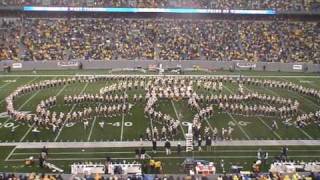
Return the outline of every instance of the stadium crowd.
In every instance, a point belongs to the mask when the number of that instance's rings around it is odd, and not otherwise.
[[[0,173],[0,180],[61,180],[65,179],[60,175],[56,175],[42,174],[32,173],[28,174],[24,174],[6,173]]]
[[[319,6],[319,1],[313,0],[252,0],[248,1],[244,0],[238,0],[234,1],[230,0],[219,0],[215,1],[205,0],[52,0],[48,1],[42,0],[0,0],[0,5],[5,6],[20,6],[24,5],[45,6],[67,6],[100,7],[128,7],[151,8],[169,8],[167,7],[176,8],[190,8],[231,9],[273,9],[285,11],[309,11]]]
[[[246,60],[252,62],[262,61],[267,62],[307,62],[320,63],[320,32],[319,34],[320,24],[316,22],[272,21],[220,21],[214,20],[144,19],[26,19],[24,20],[2,20],[1,27],[1,43],[0,60],[11,59],[16,60],[20,59],[31,60],[53,60],[84,59],[88,60],[145,59],[180,60],[198,59],[217,60]]]
[[[2,20],[0,23],[0,60],[7,59],[14,60],[18,60],[19,54],[19,42],[21,37],[20,35],[21,27],[21,23],[17,20],[11,20],[5,19],[7,20]]]
[[[149,175],[137,176],[133,175],[129,176],[117,175],[111,176],[101,175],[99,174],[85,175],[82,177],[71,177],[67,175],[61,176],[63,175],[56,175],[38,174],[34,173],[26,174],[4,173],[0,173],[0,180],[9,180],[13,179],[18,180],[54,180],[73,179],[96,180],[140,180],[144,179],[165,180],[178,180],[176,179],[185,180],[194,180],[198,179],[207,180],[214,178],[218,180],[231,179],[246,179],[269,180],[273,179],[294,180],[315,180],[319,179],[320,175],[315,173],[312,173],[304,175],[299,175],[297,172],[292,175],[280,174],[247,174],[243,175],[239,174],[226,174],[218,175],[214,177],[208,177],[202,176],[204,177],[185,175],[153,175],[155,176]]]

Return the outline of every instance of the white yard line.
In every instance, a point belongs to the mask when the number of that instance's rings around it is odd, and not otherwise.
[[[4,161],[8,161],[16,149],[16,148],[15,146],[5,159]]]
[[[301,132],[311,140],[315,139],[307,133],[307,132],[300,128],[295,128],[297,129]],[[282,96],[280,95],[274,91],[270,89],[263,87],[266,91],[267,90],[277,96],[281,96],[280,97]],[[304,114],[305,112],[303,110],[299,109],[299,111],[303,112]]]
[[[172,100],[170,100],[175,113],[177,118],[179,121],[179,125],[182,131],[184,137],[186,140],[186,135],[184,130],[181,124],[180,117],[177,112],[176,108]]]
[[[19,111],[29,102],[40,92],[38,90],[38,92],[34,94],[25,101],[17,110]],[[7,119],[5,122],[4,121],[2,125],[0,125],[0,129],[1,128],[9,121],[10,121],[11,118],[10,117],[8,118]],[[36,78],[35,78],[25,84],[28,84],[34,81],[40,77]]]
[[[298,129],[311,140],[315,139],[307,133],[307,132],[300,128],[296,128]]]
[[[205,117],[205,120],[212,132],[214,132],[214,129],[213,128],[207,119]]]
[[[57,141],[66,123],[66,121],[64,121],[62,126],[59,130],[58,133],[55,138],[54,141],[55,143]],[[85,90],[87,87],[89,83],[87,82],[83,89],[81,90],[80,94],[82,94]],[[76,106],[76,104],[74,104],[69,112],[69,113],[73,111]]]
[[[314,84],[315,83],[308,82],[307,83],[317,89],[319,89],[320,87]]]
[[[14,83],[21,77],[16,78],[18,79],[9,80],[14,82],[8,82],[1,86],[0,85],[0,89],[1,89],[12,83]],[[0,105],[2,102],[1,100]]]
[[[4,88],[5,87],[11,83],[13,82],[8,82],[6,83],[1,86],[0,85],[0,89]]]
[[[40,91],[37,91],[37,92],[32,95],[32,96],[27,99],[27,101],[26,101],[19,107],[18,112],[20,110],[32,100]]]
[[[96,122],[97,117],[95,116],[93,121],[92,124],[89,134],[87,139],[88,143],[91,139],[92,134],[94,126]],[[101,105],[101,104],[100,102],[98,105],[99,109]],[[105,87],[108,83],[107,81],[105,84]]]
[[[153,128],[153,121],[150,117],[149,120],[150,118],[150,123],[151,131],[150,129],[151,133],[151,135],[152,141],[154,139],[154,135],[153,130],[154,126]],[[148,138],[148,137],[147,136],[147,138]]]
[[[41,148],[46,145],[48,148],[60,148],[64,149],[71,148],[94,148],[121,147],[119,148],[128,147],[152,147],[151,141],[122,141],[124,142],[116,141],[102,141],[98,142],[6,142],[0,143],[0,147],[7,146],[16,146],[21,149],[29,149]],[[235,146],[255,146],[253,147],[262,146],[320,146],[320,140],[232,140],[230,141],[216,141],[215,146],[226,146],[230,147]],[[172,147],[176,147],[179,142],[183,146],[185,145],[185,141],[171,141]],[[164,141],[158,141],[159,147],[164,145]]]
[[[122,111],[122,119],[121,130],[120,141],[123,141],[123,137],[124,125],[124,114]]]
[[[271,130],[274,135],[280,140],[282,140],[282,137],[268,125],[261,117],[256,117],[270,130]]]
[[[261,117],[257,116],[257,117],[260,121],[261,122],[270,130],[271,130],[276,137],[281,140],[282,140],[282,137],[269,126]],[[243,86],[244,88],[251,92],[253,91],[245,86]],[[269,103],[266,104],[271,105]]]
[[[250,137],[245,130],[241,127],[236,119],[228,112],[227,113],[229,116],[229,118],[230,116],[233,121],[239,128],[249,141],[250,140],[252,139]]]
[[[246,137],[249,141],[251,139],[247,132],[241,127],[236,119],[228,112],[227,113],[231,118],[235,124],[236,124]],[[233,93],[227,86],[223,85],[223,87],[224,87],[231,93]]]
[[[235,156],[196,156],[193,158],[198,159],[204,158],[207,159],[242,159],[257,158],[257,156],[239,156],[233,155]],[[81,161],[100,160],[105,160],[105,157],[100,157],[102,158],[50,158],[47,160],[52,161],[75,161],[79,160]],[[309,155],[296,155],[294,156],[288,156],[288,158],[310,158],[315,157],[313,158],[317,158],[320,156],[314,155],[315,156]],[[162,157],[156,157],[154,158],[161,159],[185,159],[185,157],[183,156],[164,156]],[[25,159],[9,159],[5,161],[8,162],[16,162],[25,161]],[[117,157],[112,159],[131,160],[136,160],[136,157],[124,158]],[[38,161],[36,158],[35,161]]]
[[[30,132],[33,128],[35,124],[34,122],[30,128],[29,126],[29,128],[23,136],[19,141],[20,142],[22,142]]]
[[[125,116],[123,112],[122,113],[121,126],[120,140],[121,141],[123,141],[124,125],[124,118]],[[126,91],[125,92],[126,94]],[[125,101],[124,102],[125,104]]]
[[[310,100],[310,99],[303,97],[303,95],[302,95],[298,93],[297,93],[300,97],[314,105],[319,108],[320,108],[320,105],[317,104]],[[285,80],[287,79],[279,78],[282,80],[287,82],[291,82],[287,80]],[[295,83],[294,81],[293,83]]]
[[[5,87],[11,83],[13,82],[8,82],[4,84],[5,85],[0,86],[0,90],[1,89]],[[1,105],[5,100],[7,98],[4,97],[0,102]],[[13,80],[16,81],[18,81],[16,80],[20,78],[18,78]]]
[[[90,141],[93,130],[94,124],[95,126],[96,118],[98,117],[95,116],[93,121],[92,124],[88,137],[87,141]]]
[[[214,129],[210,123],[207,119],[206,117],[205,120],[213,134],[214,130]],[[210,94],[213,95],[213,93]]]
[[[54,142],[56,142],[61,133],[61,132],[64,127],[66,123],[66,121],[64,121],[62,126],[59,130],[57,135],[56,136],[54,140]],[[70,110],[69,112],[72,112],[76,106],[76,104],[74,104]]]
[[[50,152],[50,155],[71,155],[75,154],[79,155],[101,154],[134,154],[134,152],[132,151],[122,151],[118,152],[114,151],[113,152],[107,151],[101,151],[97,152],[93,151],[87,152],[75,152],[69,151],[71,152]],[[241,150],[216,150],[213,152],[225,152],[232,153],[230,152],[239,153],[255,153],[258,151],[256,150],[243,150],[239,149]],[[11,156],[20,155],[37,155],[40,153],[36,152],[29,152],[27,153],[12,153]],[[309,152],[307,153],[314,152],[320,152],[320,150],[311,150],[305,149],[307,150],[290,150],[290,152]],[[263,150],[269,153],[275,153],[280,152],[280,148],[279,150],[269,150],[264,148]],[[164,153],[167,151],[157,151],[157,153]],[[16,147],[15,149],[17,149]]]
[[[30,128],[29,126],[29,128],[23,136],[19,141],[20,142],[22,142],[27,136],[33,128],[35,124],[34,122]],[[59,96],[65,88],[67,85],[63,85],[65,86],[61,89],[59,91],[56,95],[57,96]],[[39,91],[35,94],[37,94],[41,91]],[[58,77],[53,78],[55,79]]]

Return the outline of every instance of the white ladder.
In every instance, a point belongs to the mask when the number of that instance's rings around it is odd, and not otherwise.
[[[193,134],[187,133],[186,136],[186,152],[190,152],[193,151]]]

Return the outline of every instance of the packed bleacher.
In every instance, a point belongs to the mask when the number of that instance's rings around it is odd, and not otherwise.
[[[215,179],[219,180],[228,179],[250,179],[269,180],[273,179],[296,180],[308,180],[319,179],[320,175],[316,173],[301,175],[295,173],[291,175],[285,174],[276,174],[272,173],[268,174],[267,173],[263,174],[225,174],[217,175],[209,177],[202,177],[186,175],[147,175],[139,176],[131,175],[127,176],[119,175],[109,176],[98,174],[86,175],[78,177],[73,176],[65,174],[63,175],[35,174],[37,173],[24,174],[6,173],[0,173],[0,180],[8,180],[12,179],[19,180],[62,180],[67,179],[99,180],[141,180],[145,179],[166,180],[175,180],[179,179],[184,180],[189,180],[200,179],[204,180]]]
[[[154,19],[23,19],[5,19],[0,22],[0,48],[0,60],[65,60],[69,59],[92,60],[117,60],[122,59],[131,60],[138,59],[151,60],[155,59],[168,60],[214,60],[218,61],[243,60],[254,62],[297,62],[320,63],[320,22],[284,21],[254,21],[204,20]]]
[[[14,180],[12,179],[19,180],[52,180],[61,180],[65,179],[60,175],[56,175],[42,174],[32,173],[26,174],[8,173],[0,173],[0,180]]]
[[[71,6],[94,7],[128,7],[151,8],[194,8],[217,9],[271,9],[283,11],[314,11],[319,10],[319,6],[320,2],[317,0],[248,0],[219,0],[215,1],[207,0],[0,0],[0,6],[23,6],[27,5],[40,6]]]
[[[7,59],[13,60],[17,60],[18,56],[18,51],[19,47],[18,46],[20,41],[21,23],[19,22],[20,21],[7,19],[0,22],[0,60]]]

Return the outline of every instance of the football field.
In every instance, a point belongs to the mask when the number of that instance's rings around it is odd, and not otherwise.
[[[31,171],[42,172],[35,166],[24,167],[23,161],[30,156],[38,157],[40,147],[30,147],[16,146],[25,143],[79,143],[120,142],[127,143],[129,147],[104,147],[76,148],[50,148],[49,158],[68,172],[70,163],[80,161],[102,161],[108,156],[114,159],[133,161],[135,145],[130,148],[130,144],[140,141],[141,136],[144,142],[146,128],[162,128],[162,124],[152,120],[144,114],[145,101],[135,102],[130,112],[107,117],[95,116],[89,118],[89,126],[85,127],[83,123],[64,123],[62,128],[58,132],[54,132],[50,129],[40,128],[38,133],[33,133],[34,124],[19,123],[7,117],[5,98],[19,86],[51,79],[59,79],[81,74],[92,75],[112,75],[111,72],[102,71],[41,71],[36,74],[29,72],[18,72],[7,74],[0,74],[0,140],[1,144],[0,151],[0,170],[27,172]],[[289,148],[289,158],[293,160],[320,160],[320,144],[316,144],[320,138],[320,126],[314,122],[303,128],[296,127],[293,123],[287,124],[279,117],[255,116],[248,116],[220,111],[217,104],[213,104],[215,114],[204,121],[204,126],[209,127],[211,132],[216,127],[219,131],[223,128],[233,127],[232,140],[237,141],[266,141],[270,140],[281,141],[304,140],[316,142],[308,145],[295,145]],[[176,154],[166,156],[163,151],[156,154],[148,153],[149,157],[163,161],[164,169],[166,173],[178,172],[176,166],[182,162],[186,156],[200,159],[212,160],[219,164],[222,158],[226,163],[226,171],[233,164],[241,165],[248,169],[256,158],[256,152],[260,147],[269,152],[270,160],[274,157],[280,155],[281,145],[267,145],[263,146],[242,146],[232,147],[221,145],[210,151]],[[93,83],[83,82],[78,82],[41,90],[23,95],[13,102],[17,110],[35,113],[36,107],[41,101],[52,96],[57,96],[57,104],[49,110],[51,111],[68,113],[81,110],[86,107],[93,107],[102,106],[101,102],[86,102],[79,104],[65,105],[63,99],[65,95],[71,96],[84,93],[97,94],[101,88],[112,85],[119,82],[113,81],[98,81]],[[169,115],[180,122],[178,134],[170,140],[185,142],[185,134],[188,130],[188,124],[192,122],[196,111],[188,107],[187,100],[179,100],[166,99],[157,101],[156,110]],[[252,92],[297,100],[300,104],[299,113],[314,112],[320,109],[319,99],[300,94],[294,91],[289,91],[284,89],[250,85],[244,84],[244,91],[248,93]],[[316,74],[282,73],[272,73],[240,72],[244,76],[254,76],[254,78],[292,82],[307,88],[320,89],[320,76]],[[224,82],[221,94],[226,95],[236,94],[239,86],[235,83]],[[129,103],[133,102],[133,94],[145,94],[145,89],[134,89],[126,92],[129,97]],[[223,71],[205,75],[215,75],[219,76],[230,75],[237,77],[239,72],[227,72]],[[209,95],[220,93],[207,91],[201,87],[195,90],[200,94]],[[186,75],[200,78],[204,73],[191,73]],[[277,121],[278,129],[272,130],[272,120]],[[272,105],[267,102],[253,102],[249,101],[242,104],[262,103],[266,105]],[[204,108],[210,104],[203,103]],[[141,76],[150,76],[138,73]],[[105,126],[100,126],[102,121]]]
[[[282,147],[278,146],[241,146],[237,147],[219,146],[210,151],[196,152],[189,153],[183,152],[177,155],[176,148],[173,149],[173,153],[170,155],[165,155],[164,149],[160,148],[156,155],[152,153],[151,148],[146,148],[147,152],[147,158],[150,158],[161,161],[163,166],[163,172],[166,174],[181,174],[185,173],[181,165],[186,157],[202,160],[206,160],[214,162],[218,173],[231,172],[231,165],[242,166],[244,170],[251,170],[252,165],[256,160],[257,150],[260,148],[269,153],[269,158],[266,165],[262,166],[263,171],[268,172],[269,164],[272,163],[274,158],[279,156]],[[134,148],[49,148],[49,161],[54,164],[63,169],[66,173],[70,173],[70,165],[75,162],[97,162],[103,163],[107,157],[111,157],[115,161],[121,162],[123,161],[130,162],[137,161],[135,158]],[[41,149],[33,149],[17,148],[12,151],[13,147],[2,147],[2,151],[0,167],[1,171],[28,172],[51,172],[46,169],[40,169],[38,165],[28,166],[24,166],[24,160],[32,156],[37,157]],[[308,162],[309,161],[320,161],[320,146],[289,146],[289,154],[288,158],[291,160]],[[141,162],[146,162],[149,160],[137,160]],[[146,173],[153,173],[146,170],[143,171]],[[225,166],[222,168],[221,163]]]

